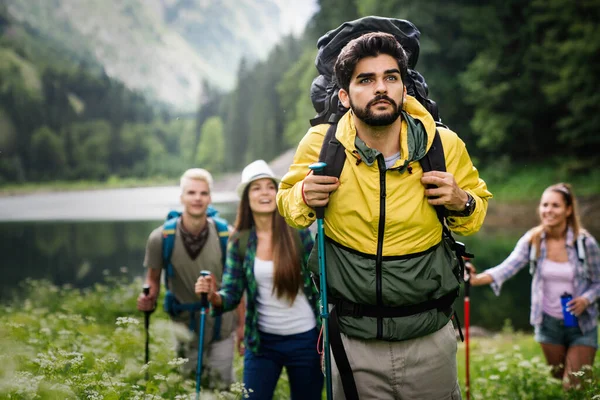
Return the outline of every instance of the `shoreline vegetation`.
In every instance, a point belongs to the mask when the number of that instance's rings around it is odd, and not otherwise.
[[[600,237],[600,171],[589,171],[569,174],[550,165],[528,165],[511,168],[500,166],[493,168],[481,169],[480,174],[487,184],[494,196],[490,202],[484,228],[497,229],[505,228],[527,230],[538,223],[536,209],[541,194],[545,188],[552,184],[562,181],[571,183],[580,202],[580,213],[587,229],[596,237]],[[57,192],[84,191],[164,186],[178,186],[178,178],[159,176],[145,179],[113,177],[103,181],[60,181],[33,183],[0,185],[0,198],[14,196],[43,194]],[[215,174],[214,192],[227,191],[234,191],[239,179],[239,172]],[[270,163],[275,173],[281,176],[286,172],[294,152],[290,150]]]
[[[480,175],[486,182],[489,189],[494,195],[492,202],[519,202],[538,201],[542,192],[547,186],[562,181],[571,183],[574,188],[576,194],[579,198],[600,197],[600,171],[595,170],[575,173],[568,173],[548,165],[525,165],[521,167],[490,167],[480,169]],[[112,176],[103,181],[84,180],[76,181],[55,181],[0,184],[0,197],[7,196],[37,194],[64,191],[93,190],[178,185],[178,177],[155,176],[142,179],[138,178],[124,178],[116,176]],[[234,190],[240,173],[232,172],[224,174],[212,173],[215,181],[215,190]],[[272,162],[274,170],[281,175],[285,173],[293,155],[291,151]]]
[[[142,283],[140,278],[132,282],[129,278],[107,275],[105,283],[81,290],[69,286],[57,287],[45,281],[25,281],[16,300],[0,305],[0,397],[16,399],[78,399],[192,399],[195,393],[194,380],[182,378],[177,368],[186,361],[175,357],[172,347],[172,338],[167,317],[160,307],[152,314],[150,324],[150,363],[144,366],[144,349],[145,335],[142,314],[135,309],[135,301]],[[580,390],[563,392],[560,381],[551,378],[538,344],[534,342],[531,333],[514,332],[508,319],[504,329],[490,337],[472,337],[470,347],[471,399],[600,399],[600,361],[598,357],[592,369],[581,372],[582,386]],[[243,399],[246,388],[237,383],[228,391],[215,387],[215,382],[206,379],[202,397],[221,399]],[[464,396],[465,363],[465,345],[459,341],[458,356],[459,379]],[[279,381],[275,399],[287,399],[289,391],[286,376]],[[235,369],[237,380],[241,379],[243,360],[236,354]]]

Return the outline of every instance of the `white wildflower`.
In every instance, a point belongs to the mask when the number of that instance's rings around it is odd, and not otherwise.
[[[140,370],[140,373],[144,374],[149,368],[150,364],[152,364],[152,361],[150,361],[146,364],[144,364]]]
[[[104,361],[109,364],[115,364],[115,365],[119,363],[119,361],[116,357],[112,356],[108,356],[104,358]]]
[[[518,363],[519,368],[520,367],[525,368],[532,368],[532,365],[530,361],[526,360],[523,360]]]
[[[166,381],[166,377],[164,375],[160,374],[155,374],[154,377],[155,380],[160,381]]]
[[[139,324],[139,320],[135,318],[129,317],[117,317],[116,324],[117,325],[121,325],[125,326],[132,325],[137,325]]]
[[[189,359],[187,358],[182,358],[178,357],[180,358],[176,358],[168,362],[169,365],[175,367],[181,366],[189,362]]]
[[[85,392],[84,391],[87,400],[102,400],[103,398],[103,396],[98,392],[94,390],[88,389],[86,389]]]

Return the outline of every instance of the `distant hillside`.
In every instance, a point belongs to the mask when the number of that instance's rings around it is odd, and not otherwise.
[[[119,79],[130,87],[183,110],[194,110],[201,93],[201,80],[206,79],[211,85],[226,89],[232,89],[239,60],[243,57],[252,60],[265,56],[275,43],[286,33],[300,30],[315,10],[316,0],[293,2],[282,0],[135,0],[49,0],[33,2],[29,0],[5,0],[8,11],[14,18],[28,24],[88,62],[101,64],[109,76]]]

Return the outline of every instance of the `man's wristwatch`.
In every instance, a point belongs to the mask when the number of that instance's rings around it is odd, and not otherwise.
[[[476,202],[472,195],[467,192],[468,198],[466,204],[465,202],[465,207],[462,211],[458,211],[448,210],[447,213],[448,216],[466,217],[472,215],[475,209]]]

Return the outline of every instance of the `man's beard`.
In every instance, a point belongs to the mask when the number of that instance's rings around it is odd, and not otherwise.
[[[378,95],[368,103],[365,108],[356,107],[350,98],[350,105],[357,118],[358,118],[366,124],[370,126],[388,126],[395,122],[398,118],[400,116],[402,107],[398,107],[395,101],[385,95]],[[371,111],[371,106],[375,103],[382,100],[385,100],[391,104],[393,111],[388,113],[376,115]]]

